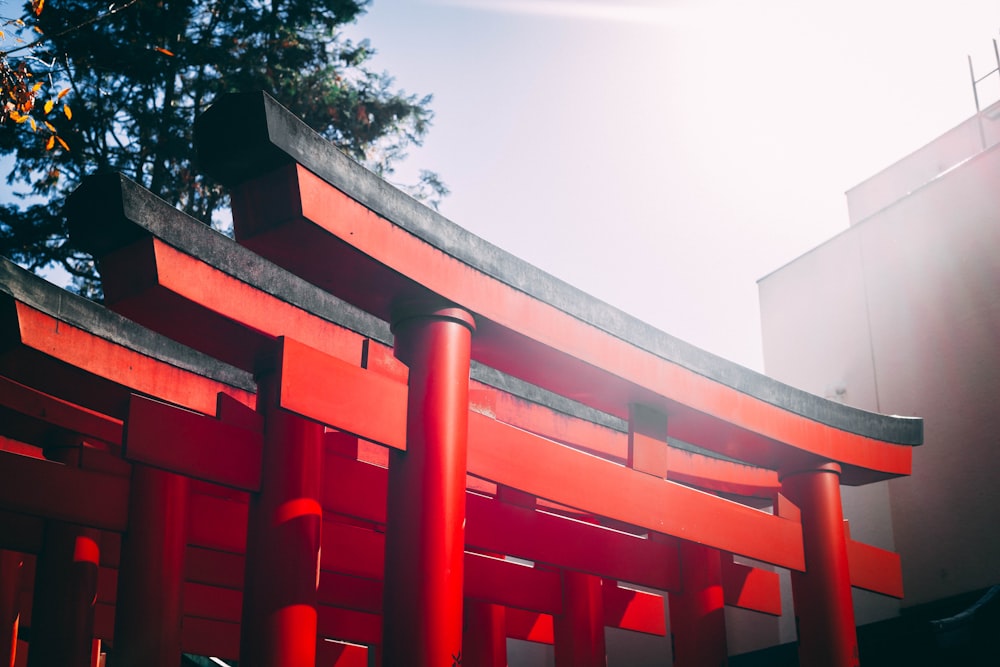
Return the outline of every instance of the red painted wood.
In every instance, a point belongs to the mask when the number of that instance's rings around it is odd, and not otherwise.
[[[14,551],[2,550],[0,554],[0,665],[7,667],[13,667],[17,656],[17,640],[20,617],[19,599],[22,583],[22,576],[24,569],[24,556]]]
[[[187,542],[188,479],[184,477],[141,465],[134,465],[129,503],[129,529],[123,536],[117,586],[118,591],[115,618],[115,661],[122,665],[148,665],[152,667],[175,667],[181,661],[182,645],[182,600],[184,584],[184,558]]]
[[[792,569],[802,569],[803,563],[799,530],[792,522],[664,480],[660,480],[558,444],[474,412],[469,414],[469,449],[468,468],[469,472],[550,500],[647,529],[692,540]],[[282,407],[389,446],[399,446],[399,426],[388,429],[382,421],[375,426],[361,411],[379,396],[376,415],[403,413],[399,389],[387,394],[391,381],[364,372],[286,340],[283,350],[282,367],[295,369],[282,377],[295,378],[295,384],[311,387],[313,399],[292,400],[282,393]],[[314,397],[344,392],[344,386],[354,387],[354,394],[370,397],[365,401],[349,400],[350,411],[338,406],[338,400],[325,403]],[[685,512],[670,511],[671,507],[685,507]],[[366,387],[378,388],[368,394]]]
[[[724,555],[722,559],[722,575],[724,599],[726,605],[781,617],[782,611],[780,585],[778,573],[733,562],[731,556]]]
[[[282,341],[279,353],[281,361],[280,382],[280,407],[313,419],[329,415],[336,415],[336,424],[331,420],[317,419],[336,428],[397,449],[406,449],[406,387],[398,382],[350,364],[286,337]],[[329,378],[319,384],[315,382],[320,378]]]
[[[799,529],[793,522],[665,480],[661,480],[574,450],[472,413],[469,425],[470,438],[469,471],[493,475],[497,480],[533,494],[633,525],[694,541],[799,571],[804,566]],[[683,512],[672,510],[683,507]]]
[[[629,403],[647,395],[671,415],[673,436],[749,461],[774,468],[784,453],[799,449],[888,475],[909,474],[911,449],[844,432],[790,412],[638,348],[495,279],[446,254],[382,218],[300,166],[294,165],[263,179],[241,185],[233,194],[235,226],[241,242],[289,269],[385,318],[391,300],[412,294],[415,283],[477,313],[482,319],[473,358],[506,372],[624,418]],[[268,192],[268,204],[278,216],[255,215],[250,204],[263,191]],[[340,260],[331,267],[330,256]]]
[[[88,471],[56,463],[0,451],[0,507],[10,511],[22,512],[87,526],[122,532],[127,524],[127,501],[129,490],[129,481],[120,477]]]
[[[855,667],[860,664],[852,598],[846,539],[844,531],[840,491],[840,468],[835,464],[824,464],[811,468],[791,471],[782,477],[782,493],[800,509],[806,560],[806,572],[793,572],[792,581],[799,640],[799,656],[801,664],[819,667]]]
[[[335,639],[361,644],[378,645],[382,643],[382,616],[359,611],[326,606],[320,606],[318,610],[318,632],[320,637]]]
[[[28,667],[47,667],[51,665],[89,665],[94,634],[95,610],[99,564],[98,531],[55,521],[47,521],[42,548],[37,559],[31,616]]]
[[[126,388],[206,414],[213,413],[219,392],[228,394],[245,405],[253,405],[253,393],[206,378],[123,347],[47,315],[19,301],[16,305],[21,345],[107,381],[88,383],[86,392],[79,392],[79,396],[60,395],[60,397],[88,407],[101,403],[101,411],[112,417],[124,418]],[[52,384],[68,390],[74,383],[61,381],[57,375],[39,378],[38,388],[45,392],[44,384]]]
[[[550,614],[562,612],[562,597],[561,582],[558,571],[538,569],[488,556],[465,553],[465,568],[464,591],[467,598],[518,608]]]
[[[462,665],[482,667],[507,667],[506,632],[506,611],[504,606],[466,599],[464,609],[462,659]]]
[[[606,656],[602,580],[594,575],[565,571],[563,575],[563,613],[553,616],[553,624],[556,667],[606,667]]]
[[[677,590],[679,581],[679,565],[676,542],[655,542],[543,512],[518,507],[470,494],[467,498],[467,544],[484,550],[505,553],[529,560],[581,571],[664,590]]]
[[[257,358],[270,350],[276,337],[291,332],[306,344],[356,365],[360,363],[364,338],[358,334],[256,288],[155,238],[148,238],[100,259],[108,307],[140,323],[189,346],[244,369],[251,371]]]
[[[721,555],[718,550],[690,542],[682,542],[680,549],[684,576],[683,591],[669,596],[669,608],[674,664],[680,667],[708,665],[724,667],[728,662]]]
[[[614,581],[605,579],[602,587],[604,618],[604,625],[647,634],[663,636],[666,634],[666,602],[662,595],[621,587]]]
[[[428,667],[457,661],[461,653],[468,421],[468,384],[473,321],[467,313],[452,308],[432,306],[404,314],[394,324],[396,356],[409,367],[406,413],[406,451],[390,451],[386,533],[385,598],[383,608],[383,664],[387,667]]]
[[[109,444],[120,445],[122,438],[122,421],[115,419],[44,393],[4,377],[0,377],[0,404],[45,422]]]
[[[551,615],[543,614],[515,609],[507,609],[506,614],[507,636],[511,638],[552,645],[554,641],[553,619]]]
[[[260,487],[263,434],[213,418],[133,394],[129,403],[124,454],[127,460],[152,466],[183,475],[247,491],[257,491]]]
[[[186,652],[197,655],[213,656],[228,660],[239,660],[239,642],[240,628],[239,624],[187,615],[184,619],[183,632],[183,642]]]
[[[317,644],[317,658],[316,663],[317,667],[370,667],[369,656],[369,649],[365,646],[328,640],[319,640]]]
[[[901,599],[904,597],[903,582],[900,557],[897,553],[881,549],[870,545],[847,539],[846,543],[848,564],[851,586]]]
[[[269,371],[259,378],[259,410],[265,418],[261,492],[250,495],[240,652],[242,664],[248,667],[312,667],[315,662],[317,622],[317,591],[320,563],[320,536],[322,521],[321,497],[323,452],[323,426],[278,408],[279,380],[275,373]]]

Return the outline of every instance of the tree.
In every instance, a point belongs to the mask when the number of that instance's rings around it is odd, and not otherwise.
[[[90,0],[35,0],[25,3],[23,17],[0,19],[8,27],[34,28],[33,39],[0,53],[0,75],[13,74],[13,85],[0,80],[4,116],[0,114],[0,154],[15,157],[7,184],[22,186],[17,200],[0,206],[0,253],[34,270],[59,264],[74,276],[74,287],[85,294],[96,294],[92,260],[69,244],[60,211],[62,199],[89,173],[118,170],[207,224],[226,203],[223,190],[193,168],[192,121],[222,92],[265,90],[355,159],[387,178],[410,145],[420,145],[431,121],[430,96],[418,97],[396,89],[392,77],[369,68],[372,50],[367,40],[353,43],[340,30],[364,12],[369,0],[120,0],[111,4]],[[411,193],[433,205],[448,192],[434,173],[422,172],[420,183],[410,187]],[[23,99],[29,92],[40,96],[48,88],[45,102]],[[19,107],[11,91],[23,96]]]

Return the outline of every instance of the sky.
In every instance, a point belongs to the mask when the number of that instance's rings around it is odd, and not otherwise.
[[[675,336],[750,368],[763,370],[756,281],[848,227],[845,192],[975,113],[967,56],[971,55],[978,77],[997,66],[992,39],[1000,37],[1000,0],[847,0],[833,4],[783,0],[374,0],[367,14],[347,30],[352,39],[369,38],[377,53],[372,64],[389,72],[406,92],[433,94],[434,124],[422,148],[414,149],[394,179],[411,182],[417,169],[436,170],[451,190],[440,211],[457,224],[571,284]],[[1000,97],[1000,75],[994,74],[979,86],[984,105]]]

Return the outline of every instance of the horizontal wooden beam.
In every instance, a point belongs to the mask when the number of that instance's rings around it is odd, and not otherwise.
[[[596,515],[796,570],[805,568],[799,524],[666,480],[658,479],[518,429],[473,411],[469,416],[469,473]],[[400,448],[405,441],[405,390],[403,385],[354,367],[285,337],[282,345],[280,406],[306,417],[390,447]],[[396,415],[395,422],[379,418],[384,415]],[[317,397],[334,396],[327,402]]]
[[[781,593],[779,575],[775,572],[734,562],[731,555],[721,554],[724,601],[726,605],[776,616],[782,616]]]
[[[129,486],[127,478],[84,470],[57,463],[6,452],[0,452],[0,509],[9,512],[21,512],[31,515],[97,528],[121,532],[126,529]]]
[[[251,430],[238,425],[133,394],[130,398],[124,450],[126,460],[141,463],[186,476],[246,491],[256,491],[260,489],[263,437],[260,430]],[[229,410],[235,412],[237,404],[244,410],[253,413],[248,407],[236,403]]]

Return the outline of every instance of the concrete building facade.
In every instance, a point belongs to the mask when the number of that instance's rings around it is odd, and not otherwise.
[[[855,592],[856,613],[859,625],[907,614],[908,610],[975,593],[1000,583],[1000,490],[995,479],[1000,468],[1000,437],[993,422],[1000,396],[1000,187],[1000,105],[994,105],[847,192],[850,228],[759,281],[766,374],[799,388],[861,408],[887,414],[915,414],[925,418],[925,444],[914,451],[912,476],[844,492],[844,506],[853,537],[901,553],[906,598],[900,603]]]

